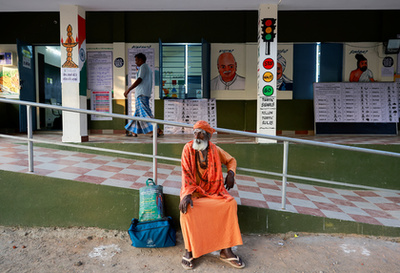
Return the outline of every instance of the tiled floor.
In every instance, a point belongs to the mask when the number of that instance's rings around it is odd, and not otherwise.
[[[286,210],[290,212],[387,226],[400,227],[400,191],[370,191],[334,189],[288,182],[287,189]],[[136,189],[144,186],[147,178],[152,177],[152,163],[138,160],[96,155],[87,153],[58,150],[38,147],[34,147],[34,173],[40,175],[111,186]],[[237,184],[230,192],[235,198],[239,204],[276,210],[281,210],[281,182],[252,176],[236,175]],[[27,146],[22,144],[22,141],[0,138],[0,169],[17,172],[28,172]],[[163,185],[165,194],[179,195],[181,180],[181,167],[159,163],[158,176],[158,184]],[[361,143],[388,144],[400,144],[400,137],[381,137],[295,136],[312,140],[342,144]],[[147,136],[140,136],[136,138],[119,135],[89,135],[89,142],[142,143],[151,143],[152,139]],[[234,137],[230,135],[219,134],[213,137],[214,143],[254,143],[254,139],[247,137]],[[161,143],[183,143],[188,141],[193,137],[189,134],[159,137]],[[34,139],[44,139],[56,142],[61,142],[61,132],[56,132],[34,133]]]

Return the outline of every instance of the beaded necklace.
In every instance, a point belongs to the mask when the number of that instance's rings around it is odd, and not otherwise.
[[[198,151],[195,152],[196,166],[199,165],[196,163],[200,163],[199,164],[202,169],[207,169],[208,165],[208,146],[206,149],[206,154],[205,158],[201,159],[200,156],[200,152]],[[197,173],[200,179],[204,182],[208,182],[208,180],[202,178],[202,177],[197,167],[196,169]]]

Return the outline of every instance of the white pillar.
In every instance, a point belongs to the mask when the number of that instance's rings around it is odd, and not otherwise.
[[[113,86],[114,94],[114,99],[125,100],[124,93],[126,89],[126,67],[127,63],[126,52],[126,47],[125,43],[121,42],[116,42],[114,43],[113,44],[113,71],[114,79],[118,79],[119,80],[114,80]],[[125,107],[125,103],[123,106]]]
[[[257,133],[275,136],[276,134],[276,106],[277,88],[276,81],[277,47],[277,14],[278,6],[275,4],[261,4],[259,8],[258,31],[258,71],[257,88],[258,92],[257,97]],[[258,143],[275,143],[275,140],[269,140],[257,138]],[[269,42],[265,42],[265,38],[269,39],[271,37],[265,37],[266,33],[267,33],[273,36],[273,40]]]
[[[62,106],[83,109],[87,109],[86,80],[86,35],[85,12],[81,7],[72,5],[60,5],[60,33],[61,63],[62,100]],[[88,132],[87,115],[63,111],[63,131],[62,142],[83,142],[88,141]]]

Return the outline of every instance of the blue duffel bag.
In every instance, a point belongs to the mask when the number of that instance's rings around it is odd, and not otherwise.
[[[138,219],[133,218],[128,232],[132,241],[132,246],[140,248],[158,248],[174,246],[176,245],[176,232],[174,227],[173,222],[171,217],[166,217],[163,219],[159,220],[139,222]]]

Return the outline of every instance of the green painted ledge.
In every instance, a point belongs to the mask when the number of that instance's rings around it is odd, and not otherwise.
[[[0,225],[13,226],[69,227],[73,226],[84,227],[96,227],[107,229],[128,230],[131,219],[138,217],[139,203],[138,190],[113,187],[53,178],[30,174],[9,172],[0,170]],[[241,231],[246,234],[284,233],[289,232],[341,233],[396,237],[400,237],[400,228],[379,226],[319,217],[245,206],[238,206],[238,214]],[[179,212],[178,208],[179,196],[165,195],[166,213],[173,218],[177,227],[179,227]]]

